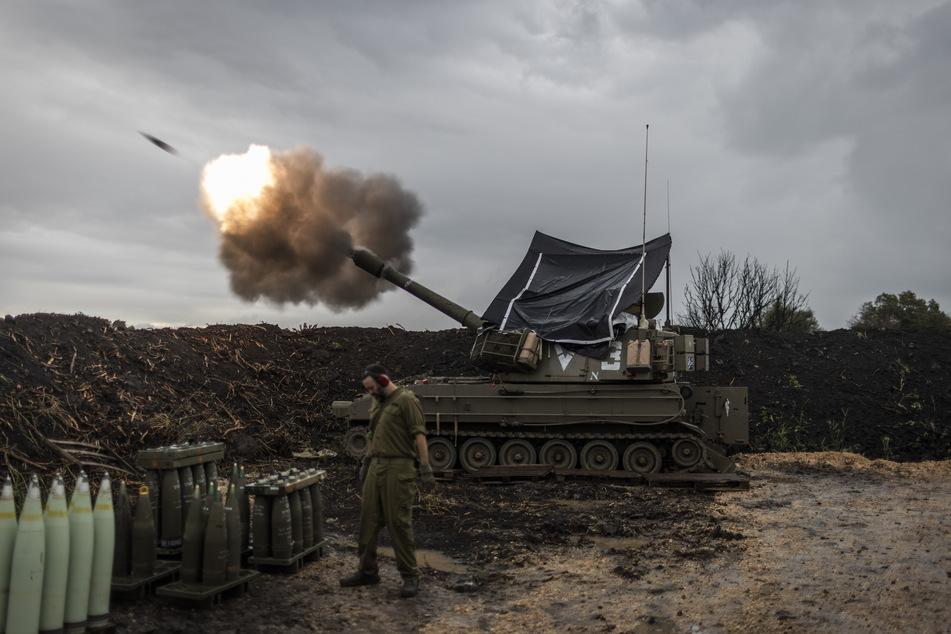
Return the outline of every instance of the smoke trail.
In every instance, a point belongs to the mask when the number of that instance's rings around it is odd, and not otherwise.
[[[250,302],[263,297],[276,303],[322,303],[336,311],[364,306],[393,285],[368,275],[348,261],[353,244],[367,248],[407,275],[412,270],[412,241],[408,233],[422,216],[422,207],[414,193],[403,189],[396,177],[379,174],[365,176],[354,169],[326,169],[321,156],[310,147],[269,154],[269,173],[258,193],[230,198],[222,205],[220,192],[213,191],[216,170],[219,178],[241,170],[226,165],[225,159],[242,159],[265,149],[254,145],[243,157],[221,157],[204,168],[202,205],[219,224],[221,238],[220,259],[230,271],[230,286],[234,293]]]

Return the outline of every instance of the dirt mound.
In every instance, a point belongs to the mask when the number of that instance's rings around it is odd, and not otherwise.
[[[847,451],[868,457],[902,461],[935,460],[951,458],[951,385],[948,381],[951,364],[951,331],[866,331],[838,330],[816,334],[734,331],[714,335],[711,340],[712,368],[701,380],[711,385],[746,385],[749,389],[752,449],[763,451]]]
[[[332,400],[350,400],[358,391],[361,370],[369,363],[382,362],[403,383],[417,376],[476,376],[482,373],[467,360],[473,334],[464,329],[417,333],[394,328],[301,327],[292,331],[267,324],[168,329],[131,329],[118,322],[80,315],[33,314],[6,318],[0,325],[0,430],[3,456],[10,469],[47,471],[84,462],[132,472],[131,459],[139,449],[189,440],[225,440],[228,460],[254,463],[285,459],[304,448],[335,446],[344,431],[330,413]],[[692,376],[699,385],[745,385],[750,389],[751,451],[847,450],[869,457],[903,461],[951,457],[951,382],[948,378],[951,334],[930,332],[860,332],[841,330],[816,334],[735,331],[712,336],[712,371]]]

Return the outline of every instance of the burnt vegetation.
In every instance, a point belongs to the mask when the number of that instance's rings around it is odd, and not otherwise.
[[[134,455],[141,449],[186,441],[224,440],[227,459],[255,465],[290,459],[294,452],[326,448],[340,452],[344,429],[330,412],[333,400],[350,400],[359,392],[361,371],[368,363],[383,362],[398,381],[406,383],[419,376],[476,376],[483,374],[467,360],[473,334],[465,329],[415,333],[396,328],[302,327],[289,330],[266,324],[167,329],[131,329],[118,322],[80,315],[34,314],[6,318],[0,325],[0,455],[9,473],[42,473],[63,469],[75,475],[80,467],[109,468],[135,480]],[[752,451],[839,450],[902,461],[951,458],[951,381],[948,376],[951,336],[947,331],[841,330],[815,333],[736,330],[711,335],[712,371],[690,376],[695,384],[748,386],[750,399]]]

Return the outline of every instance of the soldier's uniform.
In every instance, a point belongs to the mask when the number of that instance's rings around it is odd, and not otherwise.
[[[372,440],[371,460],[363,487],[363,499],[358,540],[359,570],[368,575],[378,575],[377,546],[380,530],[386,525],[392,542],[398,570],[403,579],[419,579],[420,573],[417,563],[412,527],[412,504],[416,489],[416,434],[426,434],[422,408],[415,394],[403,388],[398,388],[381,402],[375,400],[371,407],[368,437]]]

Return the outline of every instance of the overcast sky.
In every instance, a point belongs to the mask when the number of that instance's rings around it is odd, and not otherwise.
[[[398,326],[413,330],[453,328],[456,323],[397,290],[359,311],[335,313],[322,306],[243,302],[230,291],[228,270],[218,260],[218,228],[198,206],[202,166],[223,154],[240,154],[256,143],[281,151],[310,146],[331,166],[394,176],[423,203],[424,215],[412,231],[415,280],[481,314],[518,265],[535,230],[593,248],[618,249],[641,243],[644,201],[645,126],[649,124],[647,239],[667,233],[669,205],[675,314],[682,311],[683,290],[700,256],[728,251],[781,269],[790,264],[822,328],[842,328],[866,300],[910,290],[951,312],[951,3],[925,0],[800,1],[796,0],[486,1],[92,2],[5,1],[0,9],[0,314],[81,313],[143,326],[249,323]],[[155,135],[180,151],[176,157],[147,142],[138,131]]]

